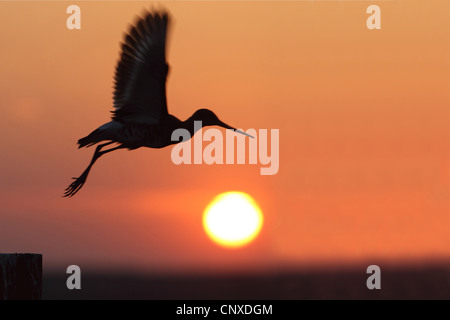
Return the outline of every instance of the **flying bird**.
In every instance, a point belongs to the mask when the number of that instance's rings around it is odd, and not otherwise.
[[[115,71],[115,82],[113,100],[112,120],[96,129],[87,136],[78,140],[79,148],[92,146],[98,144],[91,161],[85,171],[65,189],[64,197],[72,197],[82,188],[94,163],[103,155],[116,150],[125,148],[132,150],[142,147],[162,148],[182,141],[171,141],[172,132],[180,127],[188,130],[191,137],[195,134],[194,121],[201,121],[202,127],[217,125],[251,137],[251,136],[228,125],[220,120],[210,109],[200,109],[194,112],[187,120],[183,121],[168,113],[166,98],[166,80],[169,69],[165,56],[166,36],[170,18],[167,12],[148,12],[138,20],[125,36],[121,46],[120,58]],[[108,149],[103,149],[114,143],[119,144]]]

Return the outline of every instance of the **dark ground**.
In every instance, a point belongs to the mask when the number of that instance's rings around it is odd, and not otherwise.
[[[208,275],[147,275],[127,273],[106,273],[87,274],[82,271],[81,282],[81,290],[68,290],[66,286],[66,280],[68,276],[64,273],[58,274],[44,273],[44,299],[177,299],[181,300],[190,299],[250,299],[254,300],[281,299],[390,299],[450,299],[450,264],[436,264],[424,266],[396,267],[381,267],[381,290],[369,290],[366,286],[366,281],[369,276],[364,268],[346,269],[341,268],[336,271],[297,271],[271,272],[255,275],[233,274],[216,276]]]

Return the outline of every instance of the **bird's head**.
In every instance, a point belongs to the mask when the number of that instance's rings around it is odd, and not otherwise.
[[[197,121],[202,121],[202,126],[213,126],[215,125],[220,126],[224,128],[233,130],[236,132],[250,137],[253,138],[253,136],[249,135],[246,133],[236,129],[227,124],[223,122],[217,117],[215,113],[208,109],[197,109],[191,117],[192,120]]]
[[[218,123],[222,123],[221,122],[214,112],[208,109],[199,109],[194,112],[194,113],[191,118],[195,121],[202,121],[202,126],[207,126],[218,125]]]

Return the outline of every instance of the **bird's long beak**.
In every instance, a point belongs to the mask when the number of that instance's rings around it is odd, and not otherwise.
[[[246,133],[237,129],[232,128],[235,132],[239,133],[254,139],[254,138],[253,136]]]
[[[224,128],[233,130],[235,132],[242,134],[251,138],[255,138],[254,137],[240,130],[238,130],[235,128],[230,126],[219,120],[219,124],[217,125],[224,127]]]

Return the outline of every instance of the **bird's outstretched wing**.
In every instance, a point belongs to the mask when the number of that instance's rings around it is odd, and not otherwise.
[[[122,44],[121,58],[116,68],[115,77],[114,105],[113,120],[123,122],[156,123],[163,116],[168,113],[167,109],[165,84],[168,68],[165,57],[165,51],[166,35],[169,18],[167,13],[155,13],[148,12],[131,27]]]

